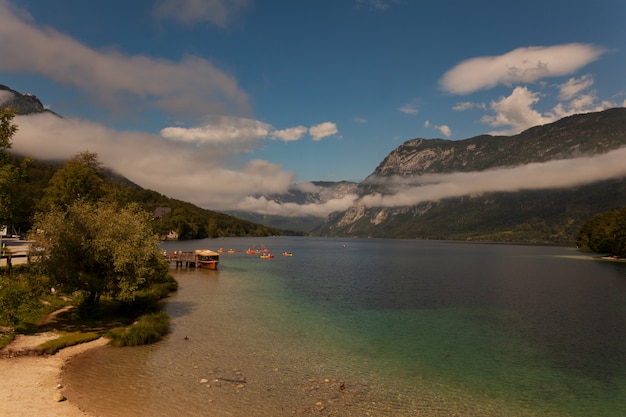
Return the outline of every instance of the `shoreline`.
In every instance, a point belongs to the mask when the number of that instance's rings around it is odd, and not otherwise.
[[[101,338],[94,341],[65,348],[54,355],[22,355],[0,358],[0,413],[5,417],[20,417],[26,415],[33,415],[45,417],[92,417],[71,402],[71,398],[65,398],[62,382],[63,369],[71,358],[88,350],[104,346],[108,343],[108,339]],[[23,336],[6,347],[3,351],[33,348],[51,338],[50,334],[39,334],[30,336]],[[62,402],[55,398],[60,394],[64,395]]]

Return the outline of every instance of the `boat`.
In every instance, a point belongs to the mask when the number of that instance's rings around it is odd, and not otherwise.
[[[218,267],[220,253],[209,250],[197,250],[195,251],[198,267],[202,268],[216,270]]]
[[[253,249],[247,249],[246,252],[246,254],[252,255],[255,254],[259,254],[260,252],[259,250]]]
[[[234,249],[229,249],[228,252],[229,253],[233,254],[231,253],[235,253],[238,251]]]
[[[264,253],[260,255],[260,258],[263,259],[268,259],[275,258],[273,257],[275,256],[270,253]]]
[[[218,251],[219,253],[223,253],[227,251],[226,250],[222,248],[219,248]]]
[[[281,254],[284,256],[292,256],[294,255],[290,252],[285,251]]]

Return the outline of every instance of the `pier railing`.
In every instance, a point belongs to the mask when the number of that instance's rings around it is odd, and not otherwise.
[[[165,255],[165,258],[168,263],[176,262],[176,267],[198,267],[198,255],[194,252],[177,252],[173,253],[169,253]]]

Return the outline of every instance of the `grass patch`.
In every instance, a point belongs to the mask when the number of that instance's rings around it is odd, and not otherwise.
[[[111,339],[110,345],[121,347],[124,346],[136,346],[154,343],[161,340],[169,331],[170,319],[168,315],[162,312],[143,315],[134,323],[130,327],[116,328],[109,331],[106,336]]]
[[[39,347],[44,353],[53,354],[63,348],[94,340],[102,336],[106,336],[113,340],[112,346],[133,346],[154,343],[162,339],[169,331],[169,316],[162,311],[163,305],[162,299],[177,289],[178,283],[169,275],[164,279],[138,291],[133,301],[120,301],[104,294],[96,306],[86,306],[83,292],[64,294],[58,288],[52,291],[49,279],[31,270],[23,273],[0,274],[0,344],[0,348],[7,346],[14,340],[17,334],[30,334],[43,330],[60,332],[61,337],[44,343]],[[69,310],[58,312],[65,306],[75,306]]]
[[[5,347],[11,343],[15,338],[15,333],[11,332],[0,332],[0,349],[1,349]]]
[[[39,346],[42,353],[53,354],[64,348],[92,341],[100,338],[101,334],[97,332],[88,332],[86,333],[78,332],[64,335],[56,339],[50,340],[46,342]]]

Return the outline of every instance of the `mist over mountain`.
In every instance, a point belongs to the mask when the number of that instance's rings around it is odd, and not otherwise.
[[[616,108],[600,112],[574,115],[550,124],[534,127],[514,136],[497,136],[483,135],[463,140],[424,139],[418,138],[407,141],[389,154],[364,181],[352,187],[336,189],[335,197],[345,198],[352,194],[353,202],[348,209],[334,211],[309,232],[314,235],[330,236],[479,240],[544,243],[573,243],[582,223],[599,212],[626,206],[626,108]],[[309,198],[315,198],[319,191],[314,189],[312,195],[300,195],[298,202],[304,206]],[[262,221],[272,224],[285,217],[267,215]],[[285,202],[287,196],[264,196],[270,201]],[[333,183],[324,183],[325,189],[334,189]],[[315,223],[311,218],[308,227]]]
[[[22,115],[37,113],[50,113],[58,116],[57,114],[45,108],[39,99],[35,96],[31,94],[23,94],[11,89],[4,85],[0,84],[0,107],[10,107],[18,112],[16,113]]]
[[[493,241],[572,244],[583,223],[597,213],[626,206],[626,108],[613,109],[570,116],[549,124],[534,127],[514,136],[482,135],[462,140],[427,139],[419,138],[408,140],[394,150],[360,183],[323,181],[291,185],[285,193],[262,194],[249,196],[251,210],[226,211],[231,215],[270,227],[322,236],[484,240]],[[48,112],[35,96],[22,94],[0,84],[0,106],[10,105],[22,115]]]
[[[460,141],[415,139],[406,142],[390,153],[367,179],[359,184],[356,203],[346,211],[333,213],[313,233],[321,235],[344,236],[481,240],[545,243],[572,243],[582,223],[596,213],[626,206],[626,108],[616,108],[604,111],[571,116],[550,124],[534,127],[514,136],[494,136],[484,135]]]
[[[263,213],[251,211],[228,211],[231,215],[268,226],[285,230],[304,232],[308,233],[319,227],[323,221],[323,217],[311,210],[312,214],[306,215],[302,214],[301,207],[322,207],[337,201],[342,201],[344,198],[355,195],[360,183],[345,181],[334,182],[328,181],[316,181],[308,183],[294,184],[290,186],[287,193],[279,194],[257,195],[252,197],[258,200],[265,201],[267,206],[267,212]],[[290,206],[295,208],[293,215],[285,214]],[[280,206],[280,210],[274,209]],[[276,214],[277,210],[282,214]]]

